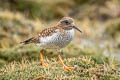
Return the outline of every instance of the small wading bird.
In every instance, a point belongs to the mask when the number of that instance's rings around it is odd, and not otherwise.
[[[43,50],[45,49],[57,49],[58,51],[58,58],[60,62],[64,68],[64,69],[68,70],[72,70],[75,68],[73,67],[69,67],[64,64],[60,56],[61,52],[61,49],[65,47],[73,40],[74,36],[74,29],[79,30],[77,31],[82,32],[79,28],[75,26],[74,21],[72,18],[68,17],[63,17],[58,23],[56,26],[48,28],[45,29],[36,36],[22,42],[20,43],[27,44],[33,43],[35,44],[43,49],[42,51],[41,49],[40,53],[41,63],[43,67],[47,67],[45,63],[44,64],[43,55]]]

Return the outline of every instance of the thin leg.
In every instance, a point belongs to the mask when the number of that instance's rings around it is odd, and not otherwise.
[[[58,58],[64,69],[71,71],[72,70],[76,68],[73,67],[69,67],[64,64],[60,56],[60,52],[58,52]]]
[[[42,52],[43,54],[43,51],[40,51],[40,55],[42,67],[46,68],[47,66],[44,62],[43,56]]]

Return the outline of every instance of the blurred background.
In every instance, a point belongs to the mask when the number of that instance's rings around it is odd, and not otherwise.
[[[74,41],[64,49],[63,48],[64,55],[63,53],[63,57],[74,57],[87,55],[88,56],[92,56],[97,59],[99,59],[100,55],[103,55],[107,57],[113,57],[118,60],[120,60],[120,0],[0,0],[0,67],[11,62],[16,61],[21,61],[22,59],[26,59],[30,61],[37,60],[39,59],[39,52],[41,48],[37,47],[33,44],[24,46],[20,44],[20,42],[29,38],[37,34],[43,29],[47,27],[51,27],[55,25],[62,17],[67,16],[74,18],[76,25],[83,30],[83,34],[79,34],[76,30],[76,33]],[[56,51],[52,50],[44,52],[46,53],[44,54],[49,58],[57,55]]]

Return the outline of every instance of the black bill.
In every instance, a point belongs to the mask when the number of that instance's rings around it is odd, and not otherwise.
[[[74,26],[72,27],[77,30],[82,33],[82,32],[78,27]]]

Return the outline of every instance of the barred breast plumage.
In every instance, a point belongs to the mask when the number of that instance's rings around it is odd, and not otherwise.
[[[59,29],[56,29],[54,33],[52,35],[44,37],[40,37],[39,41],[40,39],[40,43],[38,43],[35,45],[42,47],[42,48],[53,49],[58,49],[62,48],[66,46],[73,40],[74,34],[74,30],[73,29],[69,30],[64,30],[64,31],[62,34]]]

